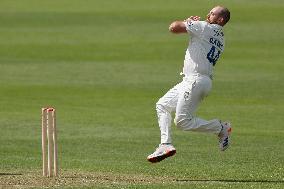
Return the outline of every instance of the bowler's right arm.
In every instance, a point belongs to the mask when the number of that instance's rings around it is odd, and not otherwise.
[[[187,33],[186,27],[183,21],[175,21],[171,23],[169,27],[169,31],[176,34],[183,33]]]
[[[183,21],[175,21],[171,23],[169,27],[169,31],[176,34],[183,33],[187,33],[187,31],[186,26],[184,22],[187,21],[191,20],[192,21],[199,21],[200,19],[200,17],[198,16],[190,16],[189,18]]]

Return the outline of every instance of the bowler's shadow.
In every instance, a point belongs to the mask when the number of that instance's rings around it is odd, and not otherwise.
[[[178,179],[175,181],[180,182],[219,182],[236,183],[269,183],[280,184],[284,184],[284,180],[257,180],[241,179]]]
[[[0,176],[12,176],[23,175],[21,173],[0,173]]]

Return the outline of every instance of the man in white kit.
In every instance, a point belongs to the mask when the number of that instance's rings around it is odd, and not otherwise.
[[[229,145],[229,137],[231,130],[230,123],[221,121],[217,119],[207,121],[195,116],[195,112],[202,99],[208,95],[211,89],[213,73],[213,67],[224,50],[225,42],[223,30],[223,26],[230,20],[230,13],[227,8],[220,6],[216,6],[209,12],[205,21],[200,21],[200,16],[193,16],[183,21],[175,21],[169,25],[170,32],[179,34],[180,33],[188,33],[191,38],[185,55],[184,64],[182,75],[184,75],[183,80],[171,89],[157,102],[156,107],[158,117],[158,121],[161,133],[161,143],[154,153],[147,157],[148,161],[154,163],[162,160],[175,154],[176,150],[172,144],[171,133],[171,122],[172,120],[171,113],[175,111],[175,117],[174,122],[178,128],[187,131],[193,131],[217,134],[219,141],[219,147],[222,152],[227,149]]]

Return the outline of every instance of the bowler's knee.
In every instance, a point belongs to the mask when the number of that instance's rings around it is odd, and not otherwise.
[[[194,120],[192,116],[189,114],[180,114],[176,115],[176,116],[174,120],[174,122],[178,129],[185,130],[190,130],[190,129],[193,125],[194,124]]]
[[[156,109],[157,113],[164,113],[169,112],[167,108],[162,104],[158,101],[156,104]]]

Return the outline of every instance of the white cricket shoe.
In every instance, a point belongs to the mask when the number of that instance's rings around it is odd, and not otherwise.
[[[167,158],[174,155],[176,152],[176,150],[172,144],[160,144],[159,146],[154,153],[153,153],[147,157],[147,160],[153,163],[159,162],[165,159],[166,158]]]
[[[232,129],[230,123],[228,122],[223,122],[225,123],[221,123],[222,127],[222,128],[218,136],[219,138],[219,146],[221,151],[224,151],[229,147],[230,143],[230,134]]]

